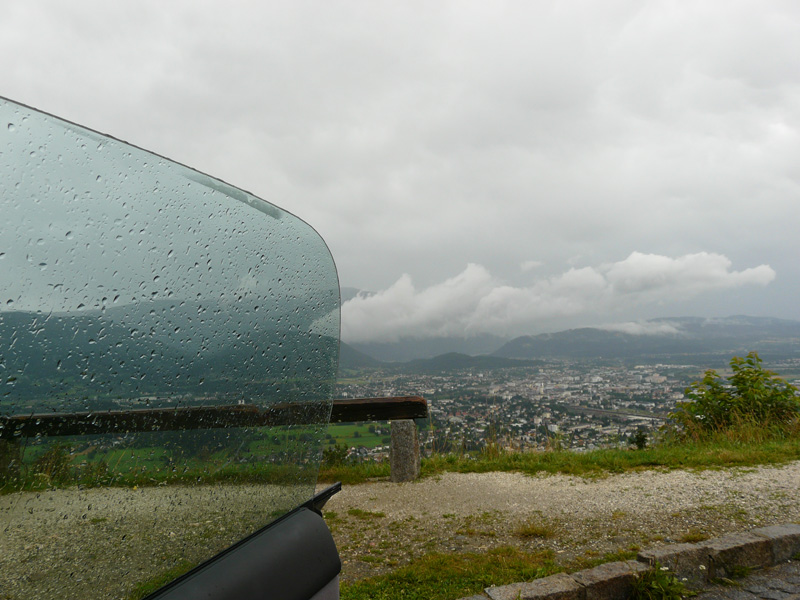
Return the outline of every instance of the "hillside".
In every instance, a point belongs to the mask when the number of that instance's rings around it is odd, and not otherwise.
[[[742,355],[754,350],[766,359],[800,355],[800,322],[796,321],[761,317],[734,316],[720,319],[709,319],[686,317],[654,319],[642,324],[631,324],[614,329],[586,328],[515,338],[494,352],[494,356],[513,358],[609,358],[647,360],[663,360],[668,357],[674,362],[691,357],[714,355]]]
[[[509,358],[487,355],[472,356],[459,353],[451,352],[428,359],[418,359],[404,363],[396,368],[404,372],[421,374],[454,371],[471,369],[480,370],[487,370],[520,367],[529,367],[539,364],[543,361]]]

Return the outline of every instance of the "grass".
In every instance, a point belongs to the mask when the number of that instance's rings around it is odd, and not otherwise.
[[[137,585],[128,597],[128,600],[138,600],[157,590],[162,586],[189,571],[194,566],[187,561],[183,560],[176,565],[147,581]]]
[[[389,445],[384,441],[390,437],[388,424],[372,423],[363,422],[365,423],[345,423],[329,424],[325,432],[332,437],[325,440],[325,445],[332,445],[336,443],[341,443],[349,447],[355,447],[362,446],[368,448],[373,448],[377,446]],[[387,432],[378,434],[369,431],[369,427],[377,427]]]
[[[345,485],[349,485],[368,482],[369,481],[379,479],[388,479],[390,475],[390,470],[388,462],[380,463],[365,462],[357,464],[343,464],[321,467],[318,476],[319,483],[328,483],[341,482]]]
[[[692,528],[679,538],[679,541],[685,543],[695,543],[709,539],[709,535],[703,532],[696,528]]]
[[[768,440],[743,437],[742,432],[724,431],[703,440],[668,440],[653,444],[644,449],[603,449],[582,453],[560,450],[541,452],[513,453],[497,447],[480,454],[437,454],[422,460],[422,477],[431,477],[447,472],[464,473],[502,471],[528,474],[557,473],[586,477],[599,477],[627,471],[651,469],[712,469],[786,463],[800,458],[800,436],[776,436]],[[126,450],[113,450],[103,455],[104,461],[86,461],[83,456],[68,454],[69,449],[53,450],[51,463],[44,464],[41,448],[24,459],[30,466],[18,475],[0,476],[0,494],[23,490],[30,491],[79,484],[89,487],[102,486],[126,487],[178,483],[286,483],[313,478],[312,468],[304,472],[302,464],[296,466],[257,461],[241,464],[220,453],[213,454],[205,461],[195,458],[182,462],[179,469],[165,467],[162,449],[148,447]],[[366,463],[323,465],[318,474],[318,482],[341,482],[348,485],[389,478],[389,463]],[[250,443],[250,448],[264,453],[269,442],[259,438]],[[346,432],[356,431],[352,426],[346,426]]]
[[[386,600],[393,599],[416,600],[448,600],[479,593],[486,587],[536,579],[552,574],[561,570],[554,562],[552,551],[526,552],[508,547],[503,547],[482,553],[446,554],[429,554],[414,561],[410,564],[387,574],[341,585],[341,600]]]
[[[547,539],[555,536],[555,531],[552,526],[541,522],[540,517],[538,518],[532,518],[516,527],[514,531],[515,535],[519,537],[528,539],[533,538]]]
[[[504,452],[473,456],[466,454],[440,454],[422,459],[421,474],[424,478],[448,472],[464,473],[504,471],[531,475],[555,473],[588,477],[594,477],[629,471],[652,469],[712,469],[736,467],[748,467],[767,464],[783,464],[800,459],[800,438],[773,439],[766,441],[742,442],[720,435],[705,441],[661,442],[642,450],[622,449],[603,449],[582,453],[559,451],[516,453]],[[389,465],[364,463],[355,465],[343,465],[325,468],[320,471],[320,481],[342,481],[347,484],[355,484],[389,476]]]
[[[355,517],[361,520],[365,520],[377,518],[382,518],[386,516],[384,512],[375,512],[356,508],[352,508],[347,511],[348,515]]]

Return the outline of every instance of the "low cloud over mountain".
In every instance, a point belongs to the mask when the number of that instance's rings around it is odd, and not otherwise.
[[[528,286],[517,287],[505,284],[480,265],[470,263],[459,275],[423,289],[417,289],[409,275],[404,275],[388,288],[372,295],[359,295],[344,303],[342,309],[342,338],[348,342],[394,341],[406,338],[425,338],[449,336],[467,336],[489,333],[500,335],[519,334],[537,328],[544,320],[565,317],[595,318],[611,313],[664,305],[703,294],[725,291],[752,285],[765,286],[775,279],[776,273],[768,264],[734,271],[730,260],[722,254],[703,252],[675,257],[635,252],[619,262],[570,269],[560,274],[535,280]]]

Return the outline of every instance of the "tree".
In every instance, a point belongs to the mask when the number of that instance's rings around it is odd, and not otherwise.
[[[678,403],[677,409],[669,416],[683,426],[685,433],[694,437],[704,437],[711,433],[748,425],[779,430],[785,432],[796,423],[800,414],[800,401],[797,396],[797,388],[778,376],[773,372],[762,368],[762,361],[756,352],[750,352],[745,358],[735,357],[729,362],[733,372],[726,382],[713,370],[706,371],[702,380],[693,382],[685,391],[685,395],[690,401]]]
[[[630,440],[630,444],[635,447],[639,450],[644,450],[647,446],[648,440],[648,436],[645,430],[640,428],[633,435]]]

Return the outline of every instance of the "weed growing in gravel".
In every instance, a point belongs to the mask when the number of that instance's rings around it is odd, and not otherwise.
[[[128,597],[128,600],[139,600],[143,598],[179,576],[189,571],[194,565],[185,560],[181,560],[178,564],[171,568],[166,570],[153,578],[137,585]]]
[[[662,567],[657,564],[655,568],[645,572],[637,576],[634,582],[632,600],[678,600],[694,594],[688,590],[680,580],[670,571],[666,567]]]
[[[516,527],[514,531],[515,535],[522,538],[536,538],[547,539],[555,536],[555,530],[549,524],[541,522],[541,517],[534,517]]]
[[[694,543],[702,541],[709,539],[709,535],[696,528],[692,528],[679,538],[679,541],[685,543]]]
[[[364,520],[378,518],[382,518],[386,516],[384,512],[375,512],[356,508],[352,508],[347,511],[348,515],[353,516],[361,520]]]

